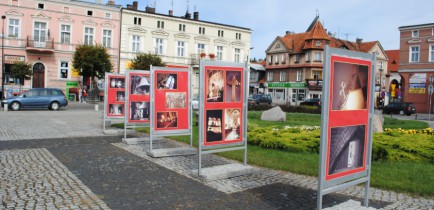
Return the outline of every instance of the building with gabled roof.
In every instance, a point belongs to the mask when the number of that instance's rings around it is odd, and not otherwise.
[[[339,39],[331,35],[324,27],[319,20],[319,16],[316,16],[305,32],[301,33],[286,32],[284,37],[277,36],[266,51],[266,81],[267,93],[271,94],[275,103],[280,104],[285,104],[296,105],[308,98],[321,98],[322,90],[323,64],[323,53],[325,45],[335,48],[340,48],[358,52],[373,53],[377,54],[376,89],[377,97],[381,96],[381,91],[385,91],[388,87],[386,73],[382,70],[387,69],[387,57],[381,45],[378,41],[365,42],[361,39],[357,39],[355,42]]]

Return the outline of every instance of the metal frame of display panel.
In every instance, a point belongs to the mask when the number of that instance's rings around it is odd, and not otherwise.
[[[112,76],[116,77],[121,76],[123,76],[125,79],[125,74],[110,73],[106,73],[105,76],[105,84],[104,97],[104,105],[103,110],[104,108],[103,115],[103,131],[106,131],[106,120],[109,119],[120,120],[124,120],[125,116],[125,100],[124,103],[124,115],[122,116],[108,116],[107,110],[109,106],[109,97],[108,90],[110,86],[109,84],[110,84],[109,78]],[[125,91],[125,88],[124,89]],[[125,99],[126,101],[126,98]]]
[[[247,163],[247,109],[248,86],[248,82],[249,80],[248,76],[247,63],[222,62],[216,61],[210,61],[200,60],[200,75],[199,82],[200,80],[199,89],[200,90],[199,97],[199,124],[198,161],[198,175],[201,176],[202,162],[202,155],[207,154],[223,152],[239,150],[244,150],[244,155],[243,164],[246,165]],[[206,74],[205,69],[206,66],[219,67],[238,68],[242,68],[243,70],[242,74],[244,78],[243,91],[244,91],[242,101],[242,110],[243,114],[242,121],[242,140],[238,142],[216,145],[204,146],[204,135],[205,127],[204,123],[205,117],[204,115],[206,95],[205,90],[206,83],[205,78]]]
[[[374,94],[375,89],[373,86],[375,83],[375,77],[376,59],[375,54],[362,53],[340,49],[332,48],[325,46],[324,53],[324,67],[323,84],[322,95],[323,101],[322,105],[321,130],[320,158],[318,182],[317,203],[317,208],[322,210],[322,197],[327,194],[346,188],[363,183],[365,183],[365,188],[364,205],[367,207],[369,203],[369,196],[368,198],[370,181],[371,162],[373,129],[372,128],[372,120],[374,113]],[[364,159],[366,165],[364,170],[362,171],[346,175],[328,180],[326,180],[327,155],[329,132],[329,109],[331,105],[329,100],[331,83],[331,60],[332,56],[337,56],[367,61],[371,62],[371,71],[369,72],[371,75],[369,93],[369,104],[365,105],[369,108],[367,119],[367,127],[368,131],[367,134],[366,153]]]
[[[150,120],[150,147],[149,151],[153,151],[152,150],[153,137],[171,136],[175,136],[190,135],[190,149],[193,145],[192,124],[192,99],[191,76],[191,68],[177,68],[159,67],[155,67],[151,66],[151,87],[151,94],[150,103],[151,107]],[[154,115],[155,109],[155,85],[154,87],[155,81],[154,82],[155,75],[155,71],[159,71],[178,72],[187,72],[188,76],[188,102],[187,106],[188,118],[188,129],[180,130],[166,130],[162,131],[154,130],[154,124],[156,119]]]
[[[127,129],[130,128],[134,129],[140,127],[149,127],[150,123],[149,122],[143,123],[139,122],[129,123],[128,121],[130,109],[130,81],[131,73],[136,73],[141,74],[145,73],[150,75],[150,71],[146,70],[126,70],[125,75],[125,90],[126,94],[125,103],[125,108],[124,127],[124,140],[127,140]],[[148,83],[152,84],[152,78],[150,78]],[[151,91],[148,96],[151,97]]]

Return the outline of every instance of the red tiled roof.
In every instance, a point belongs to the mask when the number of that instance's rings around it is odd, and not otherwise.
[[[388,71],[391,72],[398,72],[399,58],[399,50],[385,50],[385,52],[388,58],[389,58],[388,63]]]

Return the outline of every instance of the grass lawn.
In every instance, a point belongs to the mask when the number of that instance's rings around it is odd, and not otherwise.
[[[400,192],[404,192],[424,196],[434,196],[434,164],[428,161],[412,162],[390,162],[373,162],[372,166],[371,181],[371,186]],[[313,176],[318,176],[318,170],[319,154],[309,153],[300,153],[268,149],[253,145],[248,145],[248,164],[255,165],[272,169],[287,171],[295,173]],[[261,111],[249,111],[248,116],[248,121],[249,125],[258,125],[261,127],[266,127],[273,126],[279,128],[285,126],[300,126],[302,125],[315,126],[320,126],[321,116],[317,114],[287,113],[287,122],[272,122],[260,121]],[[427,128],[428,124],[424,122],[411,120],[398,120],[385,117],[384,128],[420,129]],[[243,151],[232,151],[230,152],[218,153],[218,155],[237,160],[242,161],[243,157]],[[198,126],[193,126],[193,145],[198,146]],[[189,143],[190,136],[171,136],[170,138],[187,143]],[[146,129],[140,131],[145,132],[150,131]]]

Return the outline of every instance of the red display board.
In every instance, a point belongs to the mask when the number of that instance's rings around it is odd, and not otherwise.
[[[142,71],[127,71],[128,86],[127,90],[128,90],[128,108],[127,123],[149,123],[150,119],[150,73],[147,71],[140,72]]]
[[[189,129],[189,96],[189,73],[186,71],[176,71],[160,70],[156,69],[153,74],[154,88],[154,114],[155,120],[153,120],[153,129],[157,131],[176,130],[182,130]]]
[[[203,114],[204,118],[203,126],[204,146],[228,144],[243,141],[243,112],[244,84],[245,80],[243,67],[204,66],[205,74],[205,93],[202,103],[204,103],[204,107]]]
[[[107,117],[112,118],[123,118],[125,115],[125,102],[126,98],[125,87],[125,75],[116,75],[110,74],[106,76],[108,78],[106,82],[107,82],[106,86],[107,90],[106,101],[107,101],[106,112],[105,112]]]
[[[366,161],[368,142],[368,136],[369,110],[371,88],[371,61],[337,56],[331,56],[330,87],[330,105],[328,111],[329,115],[328,126],[328,139],[326,159],[326,180],[330,180],[364,171],[366,170]]]

